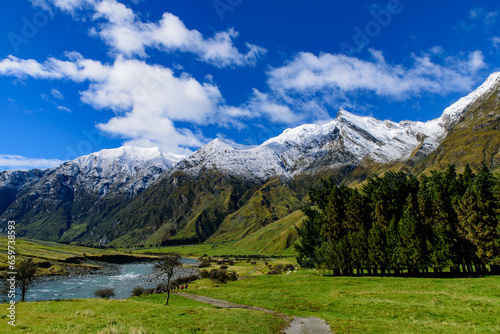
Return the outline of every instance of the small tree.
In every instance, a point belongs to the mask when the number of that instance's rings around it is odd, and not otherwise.
[[[115,294],[114,289],[106,288],[105,289],[101,289],[94,292],[94,295],[97,297],[108,299],[115,296]]]
[[[21,292],[21,302],[24,302],[25,300],[26,293],[36,282],[35,274],[39,264],[34,263],[31,259],[26,259],[21,261],[20,261],[16,268],[17,272],[16,277],[16,285],[20,288]]]
[[[154,264],[154,268],[157,272],[158,276],[166,275],[166,281],[167,295],[166,304],[167,306],[169,301],[170,295],[170,288],[171,290],[170,282],[174,274],[174,269],[181,265],[181,256],[176,253],[169,253],[159,259],[157,263]]]

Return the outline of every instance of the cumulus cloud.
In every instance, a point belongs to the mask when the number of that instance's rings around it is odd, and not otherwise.
[[[0,61],[0,75],[7,76],[14,76],[22,79],[28,77],[39,79],[62,79],[67,78],[77,82],[81,82],[87,80],[101,80],[107,76],[107,68],[98,61],[84,59],[78,52],[66,53],[68,60],[62,60],[50,58],[42,64],[33,59],[21,59],[11,55]]]
[[[203,135],[193,132],[186,128],[176,126],[175,122],[182,122],[202,126],[209,124],[220,123],[227,126],[234,118],[251,117],[248,110],[226,105],[219,88],[213,83],[202,83],[183,72],[179,77],[169,68],[158,65],[150,65],[142,60],[132,60],[119,57],[111,64],[104,64],[86,59],[75,53],[68,53],[68,60],[50,59],[43,63],[32,60],[24,60],[12,56],[0,61],[0,75],[8,75],[23,78],[31,77],[45,79],[66,79],[78,82],[89,81],[88,89],[81,92],[81,100],[97,109],[111,109],[117,115],[106,122],[98,124],[98,128],[112,135],[126,139],[130,143],[141,143],[147,146],[159,146],[170,152],[184,154],[189,152],[189,148],[202,146],[204,141]],[[58,110],[71,111],[65,107],[59,106]]]
[[[413,66],[408,68],[401,65],[392,65],[387,63],[382,53],[371,49],[372,60],[368,61],[340,54],[333,54],[325,53],[318,56],[306,52],[300,53],[290,62],[284,66],[269,71],[268,83],[272,91],[285,95],[292,93],[299,93],[305,95],[312,95],[322,91],[329,93],[337,91],[345,92],[364,91],[372,92],[382,97],[401,99],[424,92],[430,92],[444,94],[451,92],[460,92],[470,90],[474,85],[476,72],[485,67],[483,56],[479,50],[471,53],[463,59],[449,57],[445,60],[446,66],[434,63],[429,55],[419,56],[413,54]]]
[[[479,72],[486,67],[482,51],[476,51],[456,56],[445,56],[445,50],[441,47],[435,47],[422,55],[411,55],[412,61],[411,66],[395,65],[387,62],[382,52],[371,49],[371,60],[363,60],[353,56],[325,53],[318,55],[306,52],[299,53],[290,61],[282,66],[268,71],[268,82],[269,92],[265,94],[255,90],[251,104],[269,117],[272,121],[292,124],[305,119],[306,121],[328,119],[328,109],[341,107],[352,107],[353,103],[350,98],[362,94],[373,94],[383,99],[404,100],[425,93],[445,95],[456,92],[467,92],[473,89]],[[439,63],[435,61],[436,56],[440,59]]]
[[[28,158],[23,156],[17,155],[10,155],[0,154],[0,170],[21,170],[37,168],[42,169],[56,167],[65,162],[57,159],[48,159]]]
[[[209,63],[219,67],[254,65],[259,57],[267,51],[263,48],[246,42],[247,53],[241,53],[233,43],[239,34],[233,29],[215,33],[214,37],[206,38],[197,30],[187,28],[180,18],[166,11],[158,22],[143,22],[134,11],[116,0],[45,0],[45,5],[50,2],[56,7],[73,15],[83,9],[89,9],[91,13],[91,19],[99,24],[91,30],[91,34],[98,36],[111,48],[114,53],[123,55],[130,58],[135,56],[146,57],[146,48],[152,48],[167,52],[186,52],[196,54],[201,61]]]

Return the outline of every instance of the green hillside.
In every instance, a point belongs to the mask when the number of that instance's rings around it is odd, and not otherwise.
[[[286,253],[294,253],[293,246],[298,239],[298,235],[296,229],[302,227],[305,215],[302,211],[298,210],[287,216],[268,225],[235,243],[234,246],[260,253],[277,253],[281,254]]]

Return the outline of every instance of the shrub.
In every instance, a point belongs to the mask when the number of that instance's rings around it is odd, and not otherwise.
[[[198,268],[205,268],[210,266],[210,262],[206,260],[202,260],[200,264],[199,263]]]
[[[140,286],[136,286],[131,292],[133,297],[134,296],[139,296],[143,294],[145,290],[144,288]]]
[[[220,270],[224,270],[228,269],[228,266],[224,265],[222,265],[221,267],[220,265]]]
[[[114,296],[115,296],[115,294],[114,289],[107,288],[105,289],[100,289],[94,292],[94,295],[97,297],[108,299]]]
[[[171,286],[174,287],[181,285],[184,285],[191,282],[197,280],[200,276],[201,278],[201,272],[200,275],[193,275],[185,277],[178,278],[174,280],[171,282]],[[204,271],[208,273],[208,271],[206,270],[202,270]]]
[[[280,274],[283,270],[283,265],[281,264],[279,264],[273,267],[275,268],[272,270],[275,270],[279,272]]]
[[[294,265],[290,264],[286,264],[283,269],[285,271],[291,271],[295,270],[295,269]]]
[[[267,271],[267,275],[278,275],[281,273],[275,269],[274,269],[272,270],[268,272]]]
[[[231,271],[229,272],[225,270],[212,269],[210,272],[206,271],[206,273],[200,273],[200,276],[204,276],[209,277],[212,281],[220,283],[225,283],[228,281],[233,281],[237,280],[238,276],[235,271]]]
[[[251,261],[250,264],[252,265],[256,265],[256,261]]]

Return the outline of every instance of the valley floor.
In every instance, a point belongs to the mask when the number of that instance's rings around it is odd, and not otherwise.
[[[313,271],[299,271],[276,276],[266,275],[250,277],[226,284],[217,284],[207,279],[196,281],[189,285],[189,293],[225,300],[234,303],[254,306],[297,317],[317,317],[328,322],[333,333],[487,333],[500,332],[500,277],[448,279],[374,277],[324,277]],[[24,303],[17,304],[17,328],[7,328],[7,318],[2,316],[6,333],[194,333],[278,333],[286,327],[287,322],[279,316],[256,309],[221,308],[173,295],[169,306],[164,305],[165,295],[153,295],[130,298],[125,300],[99,300],[95,299]]]
[[[261,260],[244,257],[252,254],[228,244],[169,247],[139,250],[139,253],[162,253],[174,251],[196,258],[204,254],[214,257],[231,254],[238,258],[228,269],[236,271],[241,279],[225,284],[218,284],[206,278],[190,283],[188,293],[227,301],[231,303],[251,306],[252,308],[224,308],[173,295],[169,306],[164,305],[166,295],[144,295],[123,300],[88,299],[21,303],[16,303],[16,328],[9,327],[6,308],[0,314],[0,332],[5,333],[249,333],[281,333],[287,326],[292,317],[316,317],[326,321],[333,333],[500,333],[500,276],[472,278],[413,278],[391,277],[327,277],[314,270],[291,270],[279,275],[266,275],[277,265],[295,264],[292,257]],[[43,245],[20,242],[20,250],[24,256],[37,258],[43,255],[43,260],[60,260],[61,254],[79,256],[89,250],[51,244]],[[215,261],[206,270],[221,267]],[[31,247],[38,247],[35,254]],[[288,316],[288,320],[279,314]],[[124,250],[128,255],[131,250]]]

